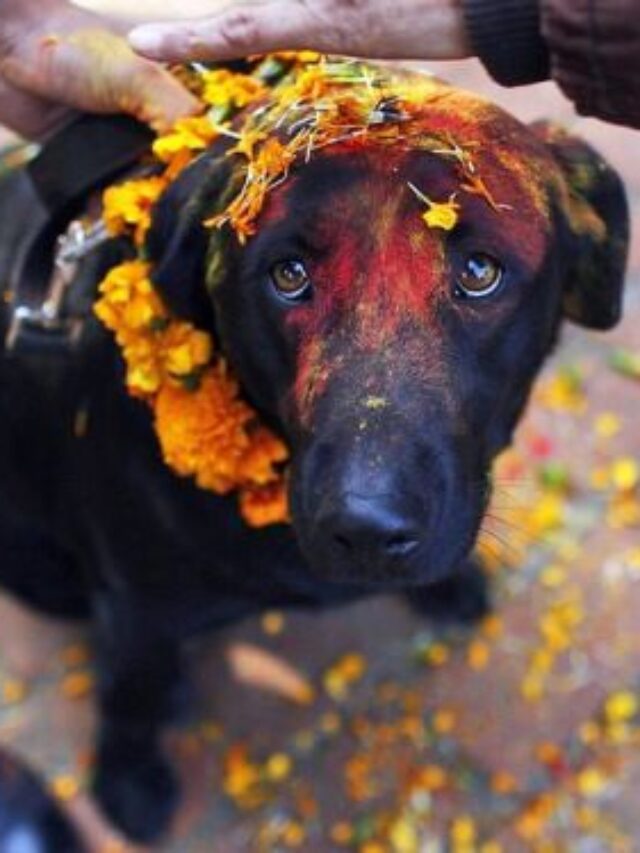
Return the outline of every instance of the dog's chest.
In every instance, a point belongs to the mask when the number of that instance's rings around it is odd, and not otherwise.
[[[213,601],[224,599],[244,603],[249,611],[279,604],[319,605],[352,598],[356,591],[313,579],[299,551],[293,530],[288,524],[252,530],[240,517],[235,496],[220,497],[198,488],[189,480],[178,477],[163,463],[147,406],[128,397],[123,387],[120,362],[110,339],[100,339],[83,357],[81,379],[76,378],[75,411],[67,414],[62,468],[57,499],[59,522],[65,536],[96,578],[140,588],[161,589],[165,595],[192,589],[194,609],[207,611]]]

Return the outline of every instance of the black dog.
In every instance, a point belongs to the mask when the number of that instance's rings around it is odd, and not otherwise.
[[[242,247],[228,228],[211,233],[201,223],[237,183],[238,160],[224,156],[225,141],[216,143],[180,176],[158,205],[147,247],[156,264],[155,285],[176,314],[214,332],[251,403],[291,450],[290,502],[294,524],[251,530],[240,520],[234,499],[209,494],[173,474],[162,462],[148,410],[125,392],[121,355],[98,321],[88,320],[71,359],[42,351],[6,354],[0,359],[0,581],[6,590],[57,616],[92,614],[99,644],[101,721],[94,791],[111,819],[134,839],[151,840],[165,829],[177,801],[176,781],[160,747],[161,727],[178,712],[181,701],[181,640],[273,606],[325,606],[392,588],[410,587],[409,599],[433,613],[439,606],[472,618],[487,601],[471,555],[490,491],[489,471],[494,456],[508,444],[539,368],[556,341],[563,317],[597,330],[610,328],[619,318],[628,229],[626,202],[620,180],[592,149],[545,125],[528,128],[476,98],[436,84],[419,109],[420,127],[441,145],[336,144],[295,165],[290,179],[274,190],[259,218],[257,235]],[[6,281],[33,215],[33,194],[22,174],[0,187],[0,268]],[[93,294],[96,281],[131,250],[116,239],[85,260],[78,277]],[[212,240],[224,263],[205,288]],[[393,125],[398,106],[380,105]],[[465,184],[455,168],[467,155]],[[7,304],[0,328],[6,335],[10,318]]]

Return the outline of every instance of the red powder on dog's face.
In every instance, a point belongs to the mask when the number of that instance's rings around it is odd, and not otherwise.
[[[309,195],[312,229],[309,242],[324,249],[306,262],[313,286],[313,298],[289,310],[286,323],[298,350],[294,400],[299,419],[307,423],[315,402],[333,379],[356,358],[361,360],[385,352],[402,336],[405,348],[411,351],[412,368],[427,376],[444,345],[443,312],[461,311],[454,294],[456,268],[465,252],[486,252],[508,265],[514,259],[520,279],[532,281],[545,258],[550,220],[546,186],[553,163],[529,131],[508,116],[472,96],[435,85],[434,100],[416,120],[425,136],[425,148],[383,144],[358,137],[314,155],[328,165],[325,181],[329,187],[332,180],[331,164],[351,163],[358,176],[354,182],[323,195],[321,206]],[[260,227],[280,222],[288,215],[287,200],[294,178],[273,193]],[[456,212],[449,226],[426,221],[427,202],[441,205],[452,203]],[[504,316],[506,300],[497,299],[483,307],[487,327]],[[428,200],[422,202],[415,189]]]

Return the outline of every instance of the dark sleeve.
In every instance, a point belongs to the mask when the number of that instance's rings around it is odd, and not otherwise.
[[[640,3],[636,0],[462,0],[468,34],[474,51],[494,79],[506,87],[537,82],[552,77],[580,113],[640,129]]]
[[[549,50],[541,32],[540,0],[462,0],[462,4],[468,33],[474,53],[478,56],[491,76],[499,83],[505,86],[515,86],[538,82],[549,78],[550,72],[550,61]]]
[[[578,112],[640,129],[640,3],[636,0],[542,0],[542,31],[551,51],[551,74],[563,91],[574,103]]]

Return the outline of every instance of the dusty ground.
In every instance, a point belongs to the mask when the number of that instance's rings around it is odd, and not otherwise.
[[[200,693],[197,715],[188,729],[172,736],[172,747],[182,768],[188,795],[171,840],[157,850],[220,853],[297,849],[315,853],[354,849],[366,853],[430,851],[640,851],[640,633],[637,628],[640,599],[640,430],[640,240],[636,229],[632,248],[625,322],[607,336],[568,329],[520,431],[517,449],[504,463],[496,520],[490,526],[487,549],[509,559],[513,566],[496,570],[496,613],[473,635],[437,636],[396,599],[382,599],[325,615],[273,614],[230,630],[193,649],[193,666]],[[92,718],[90,647],[83,628],[46,624],[6,600],[0,601],[0,741],[30,757],[93,840],[94,850],[114,850],[111,831],[101,826],[81,788],[86,773]],[[494,88],[474,65],[449,66],[446,76],[488,92],[523,118],[555,117],[587,137],[606,154],[627,179],[636,228],[640,218],[640,137],[628,131],[577,118],[550,84],[510,93]],[[272,664],[255,660],[255,646],[294,666],[313,686],[316,698],[305,706],[238,682],[228,670],[228,652],[248,643],[252,675],[279,684]]]

